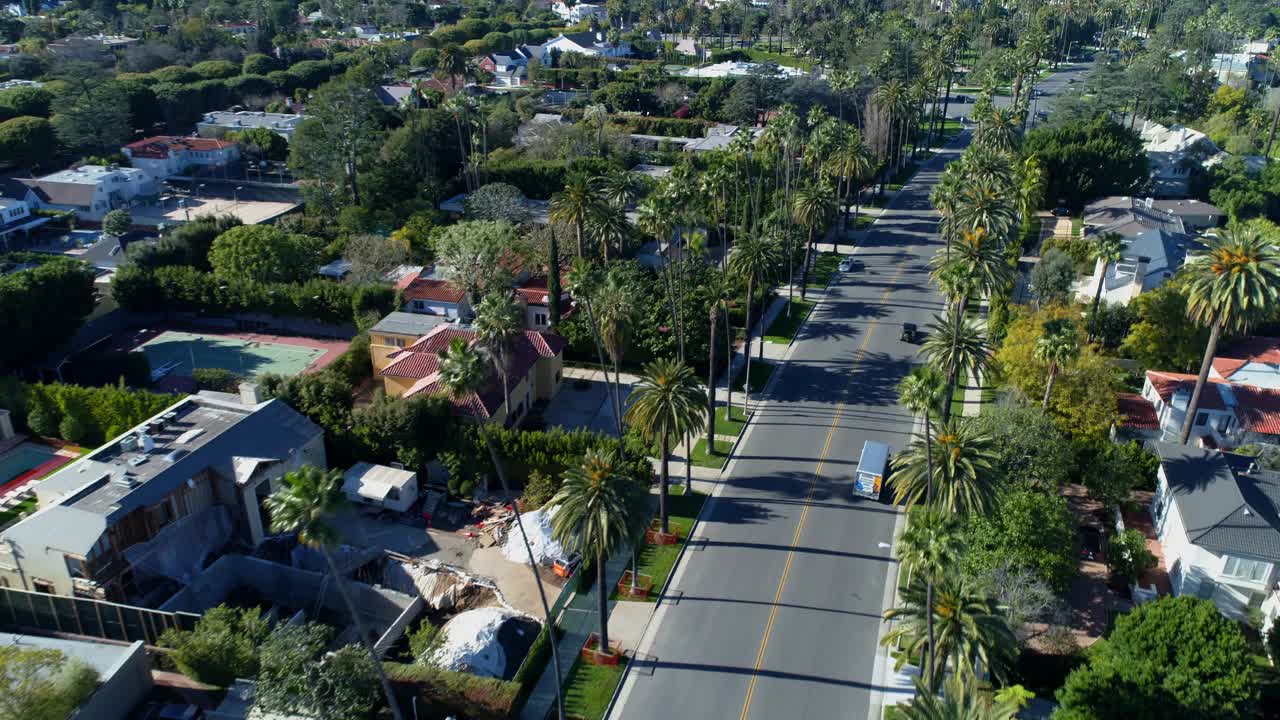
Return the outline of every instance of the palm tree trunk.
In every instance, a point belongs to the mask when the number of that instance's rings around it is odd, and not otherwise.
[[[933,474],[931,424],[931,413],[926,408],[925,415],[926,463],[927,478],[926,481],[926,505],[931,507],[933,492]]]
[[[1222,327],[1221,319],[1219,318],[1212,323],[1210,336],[1206,346],[1199,375],[1189,403],[1180,436],[1180,443],[1184,445],[1188,442],[1194,422],[1203,388],[1207,380],[1208,373],[1216,352],[1216,346],[1220,338]]]
[[[745,418],[748,411],[750,374],[751,366],[751,311],[753,302],[754,284],[755,277],[751,276],[748,280],[748,289],[744,320],[745,342],[744,348],[745,362],[745,369],[742,409]],[[763,336],[761,342],[763,343]]]
[[[716,388],[715,378],[716,374],[716,335],[718,315],[718,305],[713,304],[710,315],[709,366],[708,370],[707,405],[708,412],[707,429],[707,445],[709,449],[713,447],[716,424],[715,412],[716,406],[715,398]],[[731,406],[727,413],[731,414]]]
[[[603,552],[598,552],[596,565],[597,579],[598,609],[600,620],[600,636],[597,651],[606,654],[610,653],[608,630],[608,600],[607,583],[606,558]]]
[[[942,417],[942,423],[948,422],[951,416],[951,412],[952,400],[957,379],[957,374],[954,368],[948,372]]]
[[[730,372],[733,361],[733,347],[734,339],[729,314],[726,308],[723,319],[726,347],[726,384],[727,398],[726,407],[732,408],[733,404],[732,399],[732,378]]]
[[[1097,333],[1098,329],[1098,313],[1103,285],[1105,282],[1106,273],[1110,263],[1108,262],[1104,264],[1092,304],[1090,328],[1088,340],[1092,341]]]
[[[934,578],[929,577],[926,584],[927,624],[927,645],[928,659],[926,663],[927,676],[926,681],[930,690],[937,691],[936,652],[934,622]]]
[[[660,532],[664,534],[669,533],[668,503],[669,481],[670,437],[664,434],[661,444],[660,495],[659,493],[660,507]]]
[[[376,670],[383,692],[393,716],[397,720],[403,720],[388,679],[373,646],[365,632],[364,625],[348,592],[344,579],[339,572],[331,553],[326,546],[320,544],[319,548],[325,559],[334,577],[334,582],[345,605],[362,645],[370,657]]]
[[[813,226],[811,225],[808,230],[807,239],[802,267],[801,278],[801,297],[802,301],[806,300],[807,282],[813,244]]]
[[[551,642],[551,657],[555,679],[558,718],[565,719],[563,695],[561,684],[562,675],[556,646],[555,629],[555,621],[552,615],[541,576],[524,528],[518,506],[513,503],[515,524],[527,554],[530,568],[534,576],[536,586],[544,614],[544,626]],[[505,472],[483,421],[478,426],[505,495],[509,493]],[[398,712],[396,718],[400,720]]]
[[[1045,392],[1042,401],[1042,410],[1047,410],[1053,386],[1055,382],[1058,368],[1056,363],[1050,363],[1048,377]]]
[[[1265,146],[1263,156],[1270,162],[1272,146],[1277,132],[1277,127],[1280,126],[1280,106],[1278,106],[1273,115],[1273,120]]]

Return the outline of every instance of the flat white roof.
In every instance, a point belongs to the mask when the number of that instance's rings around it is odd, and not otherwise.
[[[344,473],[344,489],[355,491],[363,497],[383,499],[391,488],[404,489],[416,479],[416,473],[412,471],[364,462],[358,462]]]
[[[141,174],[141,171],[134,168],[113,168],[97,165],[85,165],[80,167],[62,170],[37,179],[42,181],[96,185],[106,178],[117,172],[128,174]]]

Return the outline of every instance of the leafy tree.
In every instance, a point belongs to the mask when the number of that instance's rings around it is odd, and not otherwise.
[[[280,161],[288,157],[289,145],[284,137],[266,128],[256,127],[227,133],[226,139],[240,144],[246,155],[251,159]]]
[[[280,68],[279,63],[276,59],[268,55],[260,53],[256,53],[246,56],[242,64],[241,72],[245,75],[265,75]]]
[[[82,660],[66,657],[60,650],[26,647],[16,644],[0,645],[0,717],[27,720],[65,720],[97,689],[98,672]]]
[[[1238,625],[1222,616],[1213,602],[1188,596],[1166,596],[1140,605],[1118,619],[1111,636],[1092,645],[1085,665],[1073,671],[1056,695],[1060,706],[1054,715],[1055,720],[1092,720],[1096,718],[1131,718],[1139,720],[1174,717],[1196,720],[1253,718],[1259,691],[1250,652]]]
[[[198,217],[169,231],[155,243],[132,243],[126,248],[125,259],[128,266],[149,269],[167,265],[188,266],[202,270],[211,270],[208,256],[215,239],[228,230],[242,224],[239,218],[231,215]]]
[[[115,84],[104,83],[80,93],[69,92],[59,95],[53,106],[54,112],[52,123],[63,146],[72,151],[116,150],[127,142],[132,130],[129,98],[124,89]]]
[[[222,604],[207,611],[198,621],[192,631],[173,629],[165,631],[160,640],[160,645],[171,649],[171,656],[181,672],[194,680],[221,687],[229,686],[238,678],[252,678],[258,675],[258,649],[270,632],[270,625],[260,614],[260,608],[239,609]]]
[[[1066,303],[1070,299],[1072,286],[1076,278],[1074,261],[1064,252],[1057,248],[1052,248],[1043,254],[1040,262],[1032,269],[1030,284],[1032,292],[1036,295],[1038,302],[1045,305]]]
[[[197,63],[191,66],[191,71],[201,78],[208,79],[220,79],[231,78],[241,74],[241,68],[229,61],[225,60],[209,60]]]
[[[382,281],[387,275],[409,259],[407,249],[404,243],[395,239],[373,234],[361,234],[349,239],[343,253],[343,257],[352,264],[349,279],[354,282],[369,283]]]
[[[516,228],[506,221],[479,220],[461,222],[447,227],[435,241],[436,254],[447,278],[467,292],[473,303],[488,293],[508,289],[512,281],[512,274],[508,263],[513,252],[519,251]]]
[[[255,708],[260,712],[292,715],[301,713],[319,720],[358,720],[368,717],[370,709],[377,704],[379,698],[377,669],[366,653],[354,645],[344,646],[325,658],[324,650],[332,635],[331,629],[317,623],[306,623],[301,625],[283,625],[271,633],[260,648],[261,668],[254,697]]]
[[[316,92],[307,106],[307,116],[299,125],[290,144],[290,166],[298,177],[311,184],[314,190],[313,196],[325,197],[334,208],[348,204],[361,205],[360,177],[374,158],[382,141],[381,108],[371,89],[356,78],[346,76],[325,84]]]
[[[359,638],[381,685],[384,697],[395,719],[403,720],[391,688],[365,629],[359,610],[353,602],[346,584],[333,559],[330,549],[340,541],[340,534],[329,522],[329,517],[346,502],[342,489],[342,471],[334,470],[326,472],[310,465],[284,475],[283,486],[264,501],[270,513],[273,532],[296,532],[301,543],[319,549],[326,561]]]
[[[104,217],[102,223],[102,229],[105,234],[118,238],[127,234],[133,223],[131,213],[126,209],[118,209],[108,212]]]
[[[1111,536],[1108,540],[1107,560],[1112,572],[1126,584],[1133,584],[1141,578],[1142,574],[1156,566],[1157,561],[1153,554],[1148,550],[1146,537],[1140,530],[1128,529]]]
[[[55,258],[40,263],[37,267],[0,276],[0,332],[5,339],[0,345],[0,367],[15,369],[53,350],[73,335],[94,306],[94,274],[92,268],[81,261],[68,258]]]
[[[25,168],[37,167],[46,164],[58,151],[58,140],[53,124],[43,118],[27,116],[19,116],[0,123],[0,157],[5,163]]]
[[[319,242],[311,237],[287,233],[274,226],[256,225],[234,227],[219,235],[213,243],[209,253],[209,261],[214,273],[225,278],[247,278],[261,282],[282,282],[299,281],[314,275],[319,263]]]
[[[1183,285],[1175,280],[1136,297],[1131,304],[1135,320],[1120,346],[1120,353],[1135,360],[1144,368],[1186,372],[1193,368],[1208,340],[1209,331],[1193,322],[1187,317],[1187,296]]]
[[[1043,410],[1031,405],[1012,403],[985,407],[980,415],[966,420],[980,433],[992,439],[992,471],[1000,477],[1042,485],[1045,492],[1054,492],[1072,477],[1073,457],[1070,439]]]
[[[1186,280],[1188,317],[1198,324],[1209,328],[1209,335],[1196,384],[1187,407],[1180,440],[1184,445],[1188,441],[1197,412],[1201,393],[1206,382],[1222,331],[1247,331],[1251,325],[1273,313],[1280,298],[1280,252],[1258,233],[1243,227],[1232,226],[1220,237],[1210,239],[1206,244],[1206,257],[1199,261],[1186,264],[1179,272]]]
[[[7,119],[23,116],[29,116],[45,118],[49,116],[53,95],[44,87],[21,86],[0,92],[0,118]]]
[[[505,221],[514,224],[522,223],[529,218],[529,211],[522,193],[514,186],[501,182],[483,185],[465,199],[466,217],[477,220]]]
[[[1040,157],[1047,177],[1046,203],[1062,203],[1077,210],[1094,197],[1135,194],[1147,177],[1147,163],[1141,140],[1135,132],[1103,115],[1093,119],[1037,128],[1028,133],[1023,145],[1023,153]]]
[[[1075,521],[1064,499],[1054,491],[1049,492],[1023,487],[1011,489],[1002,494],[993,512],[981,515],[971,515],[966,518],[964,567],[966,573],[975,576],[989,572],[1004,562],[1031,570],[1057,593],[1065,593],[1076,573],[1077,562]]]
[[[587,557],[594,557],[596,566],[598,610],[600,625],[598,652],[611,653],[608,630],[608,595],[606,561],[632,539],[631,528],[636,525],[635,511],[639,505],[637,498],[645,489],[623,477],[616,452],[591,450],[584,456],[581,463],[567,471],[560,489],[548,504],[558,509],[551,522],[554,535],[564,547]]]

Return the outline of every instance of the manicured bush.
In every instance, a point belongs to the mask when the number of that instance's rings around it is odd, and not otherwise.
[[[181,66],[172,65],[161,68],[148,74],[148,78],[155,83],[167,83],[186,84],[193,83],[202,79],[201,75],[190,68]]]
[[[1108,543],[1107,560],[1113,574],[1127,585],[1135,583],[1146,571],[1155,567],[1157,560],[1147,548],[1146,536],[1139,530],[1127,529],[1110,537]]]
[[[192,373],[192,377],[200,390],[207,390],[221,392],[237,392],[241,377],[229,370],[222,368],[195,368]]]
[[[12,377],[0,378],[0,406],[12,410],[16,424],[44,436],[58,437],[82,444],[97,445],[106,439],[123,433],[165,409],[178,400],[179,396],[156,393],[119,386],[89,387],[61,383],[25,384]],[[64,425],[68,414],[74,418]],[[74,436],[69,438],[64,431]]]
[[[16,369],[31,361],[42,357],[63,343],[74,334],[95,305],[94,272],[90,265],[78,260],[60,257],[35,260],[38,266],[0,276],[0,360],[0,368]]]
[[[197,63],[191,67],[192,71],[201,77],[207,79],[225,79],[234,77],[241,74],[241,68],[234,63],[224,60],[209,60]]]

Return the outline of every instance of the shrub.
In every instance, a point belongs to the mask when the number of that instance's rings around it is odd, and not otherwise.
[[[260,53],[255,53],[246,56],[242,64],[241,70],[243,75],[266,75],[271,72],[279,69],[279,62],[274,58],[268,55]]]
[[[412,686],[412,692],[423,699],[426,706],[440,709],[442,716],[451,714],[481,720],[495,720],[508,717],[520,688],[516,683],[492,678],[481,677],[467,673],[455,672],[419,664],[383,663],[384,670],[391,681]]]
[[[198,389],[222,392],[237,392],[241,377],[229,370],[221,368],[195,368],[192,373],[192,377],[196,382]]]
[[[408,640],[411,654],[415,662],[423,662],[428,655],[433,652],[441,639],[439,627],[432,624],[424,618],[419,624],[417,628],[408,634]]]
[[[11,377],[0,379],[0,406],[13,410],[18,423],[41,435],[97,444],[107,437],[113,437],[155,415],[178,400],[177,396],[130,389],[122,386],[90,387],[59,383],[27,385]],[[69,414],[77,416],[65,427],[80,439],[74,439],[63,434],[63,424]]]
[[[1156,567],[1156,558],[1148,549],[1145,535],[1137,529],[1127,529],[1110,537],[1108,541],[1107,560],[1113,574],[1127,585],[1133,585],[1146,571]]]
[[[555,494],[559,483],[553,478],[537,470],[532,470],[529,474],[522,498],[522,509],[527,511],[539,508],[546,504]]]
[[[231,78],[241,74],[241,68],[234,63],[224,60],[210,60],[197,63],[191,67],[192,71],[204,79],[222,79]]]
[[[149,73],[148,77],[154,83],[166,83],[187,84],[196,82],[202,79],[201,75],[194,71],[193,69],[181,66],[171,65],[159,69]]]
[[[222,604],[207,611],[190,631],[169,629],[160,637],[160,645],[172,649],[171,655],[180,672],[197,681],[222,687],[230,685],[238,678],[252,678],[258,675],[258,648],[268,637],[270,629],[266,620],[260,617],[260,609],[256,607],[242,610]]]

